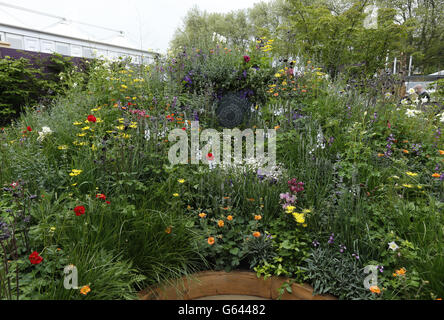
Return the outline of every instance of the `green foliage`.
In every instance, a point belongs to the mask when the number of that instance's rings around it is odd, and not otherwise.
[[[369,299],[374,298],[370,292],[364,288],[363,283],[366,276],[361,265],[357,259],[347,252],[341,253],[335,244],[328,247],[322,246],[312,250],[309,259],[307,259],[307,274],[313,285],[315,294],[331,294],[341,299]]]
[[[18,117],[25,107],[29,107],[46,99],[62,92],[65,85],[59,78],[60,72],[65,72],[73,66],[68,59],[58,55],[53,55],[46,61],[36,61],[32,63],[27,58],[14,59],[7,57],[0,59],[0,92],[2,92],[0,99],[0,114],[2,115],[0,123],[4,125]]]

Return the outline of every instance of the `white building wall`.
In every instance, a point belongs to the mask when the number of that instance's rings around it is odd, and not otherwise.
[[[10,48],[37,52],[50,53],[56,52],[68,56],[90,58],[103,58],[116,59],[119,57],[132,57],[132,62],[138,64],[142,61],[145,63],[152,60],[154,54],[146,51],[109,45],[84,39],[77,39],[28,29],[0,24],[0,41],[10,42],[11,46]]]

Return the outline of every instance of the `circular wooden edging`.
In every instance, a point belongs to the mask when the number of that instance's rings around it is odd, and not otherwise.
[[[233,271],[228,273],[223,271],[206,271],[195,274],[190,277],[185,277],[177,281],[171,285],[159,287],[150,287],[142,291],[138,295],[140,300],[191,300],[213,296],[224,295],[237,295],[254,296],[262,298],[276,300],[279,295],[278,289],[289,279],[282,277],[271,277],[265,280],[257,277],[256,273],[245,271]],[[336,300],[335,297],[328,295],[317,295],[313,296],[313,289],[308,285],[292,284],[292,293],[285,292],[281,297],[282,300]]]

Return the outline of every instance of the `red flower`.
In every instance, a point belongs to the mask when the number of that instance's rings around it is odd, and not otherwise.
[[[214,159],[214,155],[210,152],[207,154],[207,158],[209,161],[213,161]]]
[[[243,57],[245,62],[248,63],[250,61],[250,57],[247,55],[246,55]]]
[[[186,128],[184,127],[181,129],[184,131],[186,131]]]
[[[32,132],[32,128],[29,126],[27,126],[27,131]]]
[[[85,214],[85,207],[83,206],[78,206],[74,208],[74,213],[75,211],[76,216],[80,216],[84,214]]]
[[[106,196],[103,194],[98,194],[97,193],[96,198],[98,198],[102,200],[106,200]]]
[[[107,204],[110,204],[110,201],[106,201]]]
[[[91,115],[90,114],[87,118],[88,121],[91,122],[95,123],[97,120],[95,116]]]
[[[31,263],[31,264],[35,265],[40,264],[43,260],[43,259],[39,254],[37,251],[34,251],[33,253],[29,255],[29,259]]]

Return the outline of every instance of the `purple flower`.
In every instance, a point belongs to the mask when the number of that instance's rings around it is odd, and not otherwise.
[[[328,243],[329,244],[333,244],[334,242],[334,234],[333,232],[329,238]]]
[[[341,244],[342,245],[339,245],[340,250],[338,250],[342,253],[346,250],[346,246]]]
[[[317,247],[321,244],[316,240],[314,240],[312,243],[314,247]]]
[[[356,258],[358,261],[360,259],[358,254],[354,253],[351,255]]]
[[[382,273],[384,271],[384,267],[381,265],[382,266],[378,266],[378,270]]]

